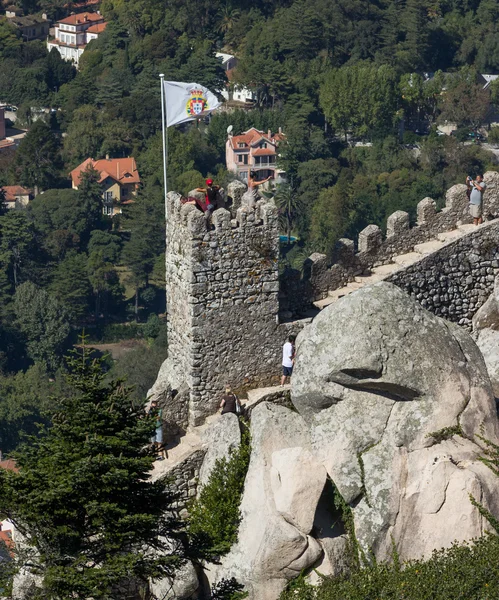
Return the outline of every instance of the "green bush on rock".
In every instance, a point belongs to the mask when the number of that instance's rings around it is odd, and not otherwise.
[[[473,544],[455,545],[446,550],[435,551],[430,559],[410,562],[403,565],[397,564],[375,564],[357,571],[350,575],[334,579],[325,577],[322,584],[316,588],[306,583],[303,578],[292,585],[281,596],[280,600],[379,600],[384,599],[405,600],[492,600],[499,597],[499,537],[490,534],[477,540]]]
[[[202,552],[208,557],[214,557],[227,553],[232,545],[237,541],[237,533],[241,517],[239,509],[250,458],[250,436],[248,427],[244,423],[240,446],[228,457],[217,460],[214,468],[206,484],[201,490],[191,508],[189,522],[189,532],[198,548],[202,548]]]

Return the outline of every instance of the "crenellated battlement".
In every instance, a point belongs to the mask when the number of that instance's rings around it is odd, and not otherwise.
[[[439,233],[450,231],[463,224],[473,222],[469,212],[469,203],[466,193],[466,184],[456,184],[446,192],[445,205],[441,210],[437,210],[437,204],[432,198],[426,197],[417,204],[417,222],[411,227],[408,213],[404,211],[397,211],[388,217],[385,236],[379,226],[371,224],[359,233],[357,240],[341,239],[334,250],[331,263],[324,254],[315,253],[306,260],[303,275],[287,270],[282,279],[282,287],[286,297],[286,308],[292,312],[299,311],[309,306],[310,302],[326,297],[328,292],[342,287],[353,281],[357,276],[367,274],[372,268],[392,263],[395,257],[411,252],[416,245],[436,239]],[[485,218],[495,217],[499,216],[499,172],[486,172],[484,178],[488,188],[484,193],[484,206],[483,213]]]
[[[171,191],[167,196],[166,261],[166,287],[168,323],[169,356],[162,370],[170,387],[188,389],[188,400],[178,404],[178,408],[186,413],[170,416],[177,422],[199,424],[207,416],[215,412],[226,384],[239,388],[267,381],[276,373],[276,359],[281,342],[277,324],[279,283],[278,277],[279,243],[278,212],[273,202],[261,199],[254,207],[232,205],[233,213],[223,208],[215,210],[208,228],[204,214],[191,204],[182,204],[180,194]]]

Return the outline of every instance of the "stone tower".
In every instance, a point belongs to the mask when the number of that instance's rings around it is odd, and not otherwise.
[[[264,383],[279,372],[282,329],[278,327],[278,267],[279,245],[278,215],[274,203],[261,199],[254,208],[238,207],[233,220],[229,211],[222,209],[216,210],[212,217],[213,231],[207,231],[203,214],[191,205],[182,205],[179,194],[170,191],[167,198],[168,213],[166,259],[166,282],[168,329],[168,354],[151,393],[162,400],[165,407],[166,421],[180,426],[197,425],[217,410],[224,385],[229,383],[235,390]]]

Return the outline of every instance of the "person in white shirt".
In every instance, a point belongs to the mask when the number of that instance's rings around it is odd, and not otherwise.
[[[283,346],[282,371],[281,384],[281,388],[286,382],[287,378],[291,377],[293,369],[295,357],[295,345],[296,335],[290,335],[287,342]]]

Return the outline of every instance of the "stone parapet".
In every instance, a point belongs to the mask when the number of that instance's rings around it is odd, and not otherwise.
[[[493,291],[495,278],[499,273],[499,221],[482,226],[436,251],[414,264],[390,276],[386,280],[402,288],[419,302],[426,310],[471,329],[472,317],[485,302]]]
[[[386,238],[377,225],[369,225],[359,233],[357,244],[357,252],[342,252],[335,248],[332,254],[332,261],[325,266],[322,261],[320,269],[311,269],[306,266],[308,261],[317,262],[316,255],[312,255],[305,263],[303,273],[287,271],[281,278],[282,300],[288,310],[299,313],[308,307],[311,302],[326,297],[329,291],[341,288],[361,274],[368,274],[372,268],[391,263],[395,257],[413,251],[416,245],[433,240],[441,233],[452,230],[462,224],[471,223],[472,219],[469,213],[469,205],[465,184],[456,184],[446,192],[445,208],[437,212],[435,201],[428,197],[420,201],[417,207],[417,223],[410,228],[409,215],[403,211],[397,211],[388,217]],[[483,215],[489,219],[499,216],[499,172],[487,172],[484,176],[487,188],[484,194]],[[351,239],[349,247],[345,240],[340,240],[339,246],[353,248],[355,243]]]

